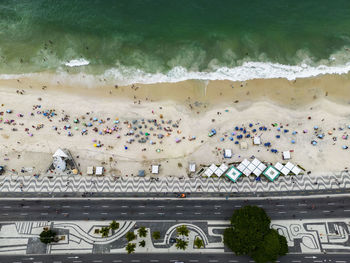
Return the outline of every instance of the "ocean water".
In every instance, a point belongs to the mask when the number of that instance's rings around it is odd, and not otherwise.
[[[267,78],[284,77],[290,79],[328,73],[346,73],[350,71],[350,0],[305,0],[301,1],[287,0],[137,0],[0,0],[0,77],[9,77],[20,74],[51,72],[74,74],[82,73],[110,79],[122,84],[137,82],[150,83],[166,81],[172,82],[189,79],[218,79],[245,80],[255,78]]]

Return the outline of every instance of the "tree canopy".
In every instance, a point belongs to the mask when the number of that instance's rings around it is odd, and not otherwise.
[[[176,238],[176,245],[175,245],[177,249],[187,250],[186,249],[188,245],[188,242],[182,239],[178,238]]]
[[[142,226],[138,229],[138,233],[140,237],[146,237],[147,235],[147,231],[146,227]]]
[[[152,233],[152,237],[156,240],[157,240],[161,238],[161,235],[159,231],[155,231]]]
[[[41,232],[40,237],[40,241],[45,244],[48,244],[54,242],[56,237],[56,232],[55,232],[51,230],[45,230]]]
[[[112,230],[116,230],[119,229],[119,223],[114,220],[110,223],[110,227]]]
[[[136,239],[136,234],[135,236],[134,232],[129,231],[129,233],[128,231],[125,237],[126,237],[126,238],[129,242],[135,239]]]
[[[125,248],[128,254],[130,254],[134,252],[136,247],[136,244],[134,243],[128,243],[126,247]]]
[[[178,234],[179,235],[188,236],[189,232],[189,230],[186,225],[182,225],[178,227],[177,226],[176,230]]]
[[[249,255],[258,263],[274,262],[278,257],[284,255],[288,252],[288,248],[286,238],[282,236],[275,230],[270,228],[271,221],[263,209],[256,206],[246,206],[234,211],[231,221],[231,227],[224,230],[224,244],[228,247],[237,255]]]

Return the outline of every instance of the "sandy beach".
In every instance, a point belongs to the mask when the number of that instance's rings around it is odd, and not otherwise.
[[[350,82],[349,75],[328,75],[292,81],[281,79],[260,79],[243,82],[217,81],[188,81],[177,83],[162,83],[150,85],[135,85],[123,87],[101,80],[85,79],[81,76],[65,80],[49,73],[17,79],[0,80],[1,112],[0,132],[1,136],[0,151],[1,164],[6,166],[7,173],[22,174],[20,169],[29,170],[23,175],[44,174],[57,148],[68,148],[79,165],[82,175],[86,175],[87,166],[104,166],[107,175],[124,176],[137,176],[138,170],[145,169],[148,177],[151,164],[161,164],[159,176],[187,176],[188,162],[195,162],[198,166],[203,165],[238,162],[253,155],[263,161],[274,163],[283,162],[281,151],[291,151],[292,162],[304,168],[306,172],[323,173],[347,169],[350,156],[350,150],[344,148],[350,146],[348,137],[350,124]],[[234,156],[230,159],[223,159],[223,149],[232,149]],[[258,146],[252,144],[253,136],[261,136],[262,144]],[[248,142],[248,150],[239,149],[242,141]],[[216,129],[217,134],[212,137],[207,136],[211,129]],[[244,135],[242,139],[236,138],[240,134]],[[273,153],[270,149],[276,149],[278,153]],[[312,145],[311,141],[316,141],[317,145]],[[269,141],[269,147],[263,145]]]

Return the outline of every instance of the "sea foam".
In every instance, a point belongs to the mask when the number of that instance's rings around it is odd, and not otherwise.
[[[89,65],[90,63],[89,61],[83,58],[79,59],[75,59],[71,60],[68,62],[67,62],[63,64],[69,67],[76,67]]]
[[[123,67],[110,69],[106,71],[103,77],[113,80],[120,84],[125,85],[136,83],[148,84],[166,82],[178,82],[192,79],[197,80],[220,80],[243,81],[254,79],[261,79],[284,78],[291,80],[299,78],[304,78],[327,74],[347,74],[350,70],[350,62],[344,65],[338,66],[332,66],[320,65],[315,67],[304,64],[298,65],[285,65],[276,63],[256,62],[246,62],[239,66],[231,68],[225,67],[221,67],[211,71],[202,72],[196,71],[189,71],[183,67],[175,67],[166,73],[148,73],[139,69]]]

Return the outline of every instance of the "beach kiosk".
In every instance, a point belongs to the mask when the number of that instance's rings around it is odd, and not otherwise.
[[[264,174],[270,181],[274,181],[279,175],[280,173],[275,167],[271,166],[270,166],[263,172],[263,176]]]
[[[283,160],[287,160],[291,159],[290,151],[283,151],[282,154]]]
[[[159,165],[152,165],[152,170],[151,168],[152,174],[158,174],[159,172]]]
[[[229,178],[231,181],[236,182],[238,179],[242,174],[240,171],[233,166],[226,172],[225,176]]]
[[[230,149],[225,149],[224,152],[224,158],[231,158],[232,156],[232,150]]]
[[[94,173],[94,167],[93,166],[89,166],[88,168],[87,166],[87,175],[93,175]]]
[[[102,175],[104,170],[104,168],[102,167],[96,167],[96,170],[95,175]]]
[[[189,166],[189,171],[190,173],[194,173],[196,171],[196,167],[195,163],[190,163]]]
[[[260,145],[261,144],[261,140],[260,136],[254,136],[253,140],[253,144],[256,145]]]

